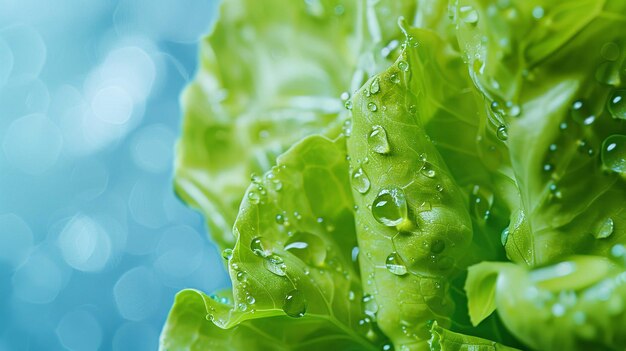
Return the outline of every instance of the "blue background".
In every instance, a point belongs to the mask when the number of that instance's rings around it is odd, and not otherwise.
[[[201,216],[183,205],[172,192],[172,164],[181,122],[179,93],[193,76],[197,62],[197,42],[209,29],[218,4],[212,0],[0,0],[0,350],[156,350],[161,327],[177,291],[188,286],[209,292],[229,285],[217,251],[209,242]]]

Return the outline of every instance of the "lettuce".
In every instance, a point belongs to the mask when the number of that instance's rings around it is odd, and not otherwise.
[[[626,347],[626,90],[621,80],[626,76],[626,3],[619,0],[576,0],[565,2],[542,0],[411,0],[327,0],[281,1],[223,0],[218,21],[202,45],[199,73],[183,94],[184,124],[177,150],[175,188],[179,196],[206,216],[213,242],[221,249],[233,288],[213,293],[186,289],[178,294],[161,334],[161,350],[491,350],[618,350]]]

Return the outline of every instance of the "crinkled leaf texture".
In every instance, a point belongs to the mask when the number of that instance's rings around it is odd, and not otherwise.
[[[516,351],[517,349],[510,347],[485,339],[453,332],[439,326],[437,322],[434,322],[431,328],[431,339],[429,340],[430,350],[433,351]]]
[[[414,17],[415,5],[413,1],[376,2],[365,0],[284,1],[280,0],[226,0],[221,4],[219,18],[211,33],[202,44],[199,73],[183,94],[184,120],[182,136],[177,149],[175,185],[177,193],[183,200],[201,211],[207,219],[212,237],[221,248],[232,247],[235,241],[232,230],[242,195],[249,183],[251,173],[261,175],[274,166],[276,157],[307,135],[322,133],[339,134],[335,131],[345,117],[344,101],[340,99],[341,93],[357,89],[367,77],[381,70],[397,53],[401,33],[396,24],[398,16]],[[382,57],[379,53],[384,46],[387,51]]]
[[[353,202],[350,190],[344,138],[330,140],[322,136],[311,136],[299,142],[277,159],[277,165],[263,176],[255,179],[248,189],[236,220],[234,230],[237,240],[228,260],[228,268],[233,284],[232,296],[226,304],[195,291],[181,292],[169,317],[162,337],[162,349],[181,349],[202,350],[179,337],[179,333],[202,333],[199,337],[207,342],[213,335],[224,333],[217,341],[264,331],[272,337],[256,346],[262,350],[264,345],[275,345],[276,349],[313,350],[338,343],[348,349],[363,350],[376,349],[375,345],[384,343],[386,339],[365,317],[362,306],[362,289],[357,267],[352,256],[357,245],[353,214]],[[248,350],[245,341],[236,341],[230,347],[234,350]],[[194,312],[190,310],[199,307],[202,311]],[[194,322],[180,321],[193,318]]]
[[[623,349],[626,345],[626,272],[624,263],[613,262],[607,258],[598,256],[574,256],[565,260],[530,270],[512,263],[494,262],[485,262],[469,269],[468,286],[485,285],[495,299],[496,310],[509,330],[527,345],[536,350],[604,350]],[[484,294],[471,294],[468,289],[470,304],[478,305],[484,302]],[[622,252],[626,251],[623,246],[619,246]]]

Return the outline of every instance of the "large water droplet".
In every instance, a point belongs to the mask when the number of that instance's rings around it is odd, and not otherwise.
[[[353,172],[352,177],[352,187],[360,193],[363,194],[367,193],[370,188],[371,184],[370,180],[364,170],[360,167]]]
[[[255,191],[250,191],[248,194],[248,199],[251,204],[259,204],[260,200],[260,194]]]
[[[572,105],[570,110],[572,118],[579,123],[583,125],[591,125],[595,120],[595,116],[591,113],[586,105],[583,100],[576,100]]]
[[[596,239],[603,239],[608,237],[613,233],[614,229],[614,223],[613,219],[609,217],[600,222],[595,230],[593,234]]]
[[[285,276],[287,267],[284,263],[284,260],[279,256],[275,254],[271,254],[265,258],[264,264],[265,268],[271,272],[279,276]]]
[[[344,105],[347,110],[352,110],[353,105],[352,100],[347,100]]]
[[[385,263],[387,270],[393,274],[400,276],[407,274],[407,268],[404,262],[400,256],[396,252],[392,252],[386,259]]]
[[[380,90],[380,80],[377,76],[376,78],[374,78],[370,85],[370,90],[371,94],[377,94]]]
[[[396,84],[400,83],[400,79],[398,74],[397,73],[393,73],[389,76],[389,80],[393,83]]]
[[[407,206],[404,192],[401,188],[392,187],[390,188],[384,188],[379,192],[372,205],[372,214],[378,222],[386,226],[396,226],[403,222],[407,216]]]
[[[604,167],[612,171],[626,176],[626,136],[624,135],[615,134],[608,137],[602,142],[601,157]]]
[[[371,131],[368,135],[367,141],[369,146],[371,150],[379,154],[386,154],[390,152],[390,147],[386,131],[382,126],[378,125],[374,125]]]
[[[289,252],[299,258],[305,263],[310,266],[318,267],[323,265],[327,255],[326,245],[325,245],[323,240],[318,236],[314,234],[306,232],[296,232],[289,238],[284,247],[287,252]]]
[[[475,24],[478,22],[479,18],[478,12],[471,6],[462,6],[459,10],[459,14],[462,21],[469,24]]]
[[[305,315],[307,307],[307,302],[303,293],[296,289],[295,289],[287,293],[284,300],[282,308],[283,310],[288,316],[296,318],[302,317]]]
[[[626,90],[617,90],[612,93],[607,106],[609,111],[613,118],[626,120]]]
[[[262,241],[261,237],[256,237],[252,239],[250,246],[251,249],[254,254],[261,257],[265,257],[269,255],[270,251],[265,248]]]
[[[373,112],[377,111],[378,107],[377,106],[374,102],[369,102],[367,105],[368,110],[372,112]]]

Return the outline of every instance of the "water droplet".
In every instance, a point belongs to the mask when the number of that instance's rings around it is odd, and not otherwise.
[[[372,214],[378,222],[386,226],[396,226],[403,222],[407,216],[407,206],[404,192],[401,188],[392,187],[390,188],[384,188],[379,192],[372,205]]]
[[[572,105],[570,110],[572,118],[579,123],[583,125],[591,125],[595,121],[595,117],[588,109],[585,103],[581,100],[576,100]]]
[[[248,306],[245,303],[241,302],[237,304],[237,309],[241,311],[246,311]]]
[[[545,11],[542,6],[535,6],[532,11],[532,17],[538,20],[544,17]]]
[[[561,199],[562,198],[562,194],[558,187],[555,183],[550,183],[549,188],[549,190],[552,196],[557,199]]]
[[[367,175],[363,169],[360,167],[354,171],[352,175],[352,187],[360,193],[363,194],[367,193],[370,188],[371,183]]]
[[[626,120],[626,90],[617,90],[612,93],[607,106],[609,111],[613,118],[618,119]]]
[[[386,154],[390,152],[390,147],[387,136],[387,132],[382,126],[378,125],[374,125],[371,130],[367,138],[368,144],[371,150],[379,154]]]
[[[270,253],[269,251],[264,248],[261,237],[256,237],[252,239],[250,246],[251,249],[254,254],[261,257],[265,257],[269,255]]]
[[[277,214],[275,217],[275,219],[276,223],[280,225],[284,225],[286,223],[286,219],[284,215],[282,214]]]
[[[307,302],[303,293],[296,289],[295,289],[287,293],[284,300],[282,308],[283,310],[288,316],[296,318],[302,317],[305,315],[307,307]]]
[[[251,295],[248,295],[246,298],[246,302],[250,305],[252,305],[256,302],[255,298]]]
[[[346,137],[350,137],[352,132],[352,123],[351,119],[348,119],[343,123],[342,128],[343,133]]]
[[[340,97],[342,101],[347,101],[350,97],[350,96],[349,92],[345,91],[341,93]]]
[[[352,110],[353,105],[352,100],[347,100],[344,105],[347,110]]]
[[[350,301],[354,301],[356,297],[356,295],[354,291],[350,290],[348,293],[348,300]]]
[[[508,227],[507,227],[503,229],[501,233],[501,240],[502,246],[506,246],[510,232]]]
[[[368,110],[371,110],[369,111],[374,112],[378,110],[377,105],[373,102],[369,102],[367,105]]]
[[[426,161],[420,169],[420,173],[425,176],[431,178],[435,177],[436,173],[432,164]]]
[[[250,203],[255,205],[260,203],[260,195],[255,191],[250,191],[248,194],[248,199]]]
[[[401,59],[398,63],[398,68],[402,71],[408,71],[409,67],[409,65],[406,61],[402,60]]]
[[[558,148],[557,144],[553,144],[555,143],[549,145],[549,151],[552,152],[556,152]]]
[[[439,192],[443,192],[444,189],[442,185],[441,184],[437,184],[436,186],[436,190]]]
[[[496,136],[497,134],[497,138],[503,141],[506,141],[508,138],[508,134],[507,127],[504,125],[500,125],[497,129]]]
[[[470,197],[470,203],[471,213],[477,218],[482,220],[486,220],[490,216],[490,212],[493,205],[494,197],[493,192],[489,189],[483,186],[475,185],[473,188],[472,193]]]
[[[397,73],[393,73],[389,76],[389,80],[393,83],[396,84],[400,83],[400,79],[398,74]]]
[[[396,252],[392,252],[386,259],[385,263],[387,270],[393,274],[400,276],[407,274],[407,268],[402,259]]]
[[[206,320],[211,321],[215,320],[214,319],[214,315],[212,314],[208,314],[205,316]]]
[[[475,24],[477,23],[479,18],[478,13],[472,6],[464,6],[460,7],[459,12],[460,17],[463,22],[470,24]]]
[[[416,114],[417,110],[417,109],[416,105],[410,105],[408,108],[409,113],[413,115]]]
[[[614,229],[614,223],[613,219],[609,217],[604,220],[600,222],[593,234],[596,239],[603,239],[608,237],[613,233]]]
[[[294,233],[288,240],[285,245],[284,249],[297,257],[309,266],[318,267],[323,265],[327,255],[326,245],[320,237],[314,234],[306,232],[299,232]]]
[[[444,241],[439,239],[434,239],[430,245],[430,251],[433,253],[438,254],[444,251],[446,246]]]
[[[376,78],[374,78],[370,85],[370,88],[371,94],[377,94],[380,90],[380,80],[377,76]]]
[[[227,260],[229,260],[231,259],[233,254],[233,250],[229,248],[227,248],[222,251],[222,257]]]
[[[622,175],[626,175],[626,136],[616,134],[608,137],[602,142],[601,156],[602,164],[608,169]]]
[[[265,268],[271,272],[279,276],[285,276],[286,274],[286,266],[284,263],[283,259],[279,256],[275,254],[271,254],[265,258],[264,264]]]
[[[553,164],[547,163],[543,165],[542,168],[544,172],[551,172],[554,168]]]
[[[238,271],[236,274],[236,277],[237,281],[242,282],[246,282],[248,278],[247,273],[246,273],[242,271]]]
[[[375,299],[372,295],[368,294],[365,294],[362,299],[363,305],[364,313],[373,320],[377,319],[376,318],[376,314],[378,310],[378,305]]]

